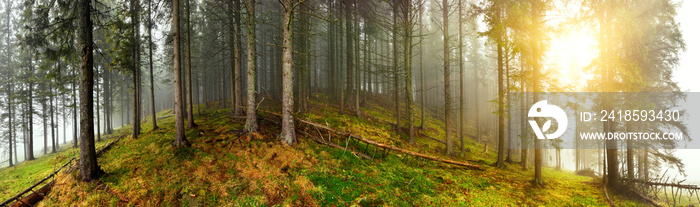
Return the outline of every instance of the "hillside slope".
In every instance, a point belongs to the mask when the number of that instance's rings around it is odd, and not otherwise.
[[[196,117],[198,129],[189,129],[185,132],[193,147],[185,149],[177,149],[170,146],[173,136],[174,116],[158,120],[161,130],[151,131],[149,122],[143,124],[143,134],[137,139],[123,139],[97,161],[108,174],[93,183],[76,182],[76,173],[60,175],[56,187],[40,205],[45,206],[129,206],[134,205],[157,206],[346,206],[358,204],[362,206],[485,206],[530,205],[565,206],[579,205],[608,206],[600,181],[568,172],[544,168],[546,188],[535,188],[530,182],[533,171],[522,171],[516,163],[503,169],[490,166],[496,153],[484,154],[471,140],[465,145],[472,150],[459,158],[452,157],[448,159],[463,160],[485,167],[485,171],[471,170],[390,152],[385,158],[371,160],[363,159],[350,152],[322,145],[300,136],[300,143],[292,147],[283,146],[276,139],[280,127],[267,119],[261,119],[261,132],[252,136],[239,135],[245,119],[230,116],[229,109],[203,109],[202,114]],[[340,113],[332,107],[314,103],[312,113],[301,118],[325,124],[336,129],[356,133],[382,143],[446,158],[436,151],[444,150],[438,142],[419,137],[415,146],[406,143],[407,138],[397,135],[385,122],[390,120],[390,113],[378,106],[363,108],[367,120]],[[437,138],[442,133],[437,120],[429,119],[427,134]],[[616,205],[644,205],[622,197],[612,196]],[[117,133],[129,133],[126,129]]]

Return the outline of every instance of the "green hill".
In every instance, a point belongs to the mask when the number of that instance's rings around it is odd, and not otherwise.
[[[519,164],[510,164],[505,168],[491,167],[496,153],[483,154],[483,149],[470,140],[465,144],[471,151],[457,157],[447,157],[438,152],[445,151],[441,143],[419,136],[416,145],[408,145],[406,137],[396,134],[387,123],[391,119],[389,111],[375,105],[363,109],[365,117],[359,119],[353,115],[341,114],[335,108],[312,102],[312,112],[301,118],[327,125],[335,129],[355,133],[379,142],[422,153],[481,165],[485,170],[472,170],[391,152],[384,158],[364,159],[350,152],[317,143],[299,133],[299,143],[292,147],[282,145],[276,138],[280,130],[269,114],[261,113],[261,132],[252,136],[240,135],[245,119],[231,116],[228,109],[202,109],[202,114],[195,117],[198,129],[187,129],[186,134],[193,147],[181,149],[171,147],[170,143],[173,139],[174,116],[158,120],[161,130],[151,131],[151,123],[143,123],[143,133],[138,139],[124,138],[98,159],[99,165],[108,173],[97,181],[86,183],[76,181],[77,172],[57,176],[57,185],[41,204],[45,206],[312,206],[510,206],[518,205],[573,206],[608,206],[600,181],[593,178],[575,175],[571,172],[543,168],[546,187],[538,188],[531,184],[534,170],[522,171]],[[12,187],[1,191],[2,198],[7,198],[49,172],[54,164],[64,162],[77,153],[74,148],[8,169],[0,170],[0,184]],[[426,134],[437,138],[443,133],[435,119],[429,118]],[[645,204],[612,194],[615,205],[636,206]],[[121,136],[129,133],[128,126],[111,136]],[[346,143],[364,149],[358,143]],[[161,112],[164,118],[168,112]]]

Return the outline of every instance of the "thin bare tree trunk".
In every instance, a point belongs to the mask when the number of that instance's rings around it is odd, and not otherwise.
[[[100,78],[100,71],[99,67],[97,67],[96,78],[96,85],[95,83],[96,91],[96,103],[99,103],[97,104],[95,105],[96,109],[95,113],[96,117],[96,121],[97,139],[98,142],[101,141],[100,124],[100,117],[99,113],[100,111],[99,102],[100,98],[99,96],[100,92],[99,84]],[[53,127],[53,122],[52,125]]]
[[[155,106],[154,82],[153,67],[153,52],[152,43],[153,45],[152,38],[152,30],[153,24],[151,15],[152,11],[152,4],[151,0],[148,0],[148,27],[147,25],[148,31],[148,38],[149,60],[149,65],[150,87],[151,102],[152,124],[152,131],[156,130],[159,128],[157,124],[157,120]]]
[[[501,167],[505,166],[504,160],[506,152],[505,145],[506,139],[504,131],[504,116],[505,118],[504,109],[504,98],[503,91],[504,93],[503,78],[503,64],[504,60],[503,51],[503,31],[501,30],[496,31],[497,35],[497,50],[498,72],[497,71],[498,78],[498,99],[497,103],[498,109],[498,154],[496,164],[496,166]],[[496,5],[496,16],[498,24],[502,24],[501,19],[502,8],[500,5]]]
[[[140,29],[139,18],[139,0],[132,0],[132,5],[133,12],[132,17],[133,23],[132,27],[134,31],[133,39],[135,44],[134,49],[134,67],[132,72],[133,92],[133,107],[132,134],[132,138],[137,138],[140,133],[140,83],[140,44],[139,27]]]
[[[459,52],[459,81],[460,79],[459,96],[460,100],[459,101],[460,106],[459,109],[459,130],[460,148],[460,152],[464,152],[464,92],[464,66],[463,68],[464,63],[464,59],[463,55],[464,55],[463,49],[464,41],[463,16],[462,12],[463,8],[463,1],[459,0],[458,16],[459,44],[458,42]]]
[[[425,107],[426,103],[425,98],[425,74],[423,66],[423,44],[424,46],[423,39],[423,9],[422,6],[419,10],[419,15],[418,13],[419,19],[419,43],[420,41],[419,48],[419,60],[420,78],[420,82],[421,116],[421,127],[420,125],[421,130],[425,130],[426,129],[425,118]]]
[[[393,73],[394,93],[395,105],[396,123],[396,127],[397,133],[401,134],[401,126],[400,95],[399,82],[398,77],[399,79],[398,46],[398,24],[397,20],[398,16],[398,5],[395,5],[400,1],[394,1],[392,6],[393,12],[392,18],[393,22],[392,31],[392,41],[393,67]]]
[[[234,98],[234,114],[239,115],[243,113],[242,102],[242,98],[241,69],[241,49],[242,51],[240,40],[241,42],[240,27],[241,29],[240,20],[240,0],[233,0],[234,20],[234,65],[235,63],[234,70],[235,75],[234,78],[235,85]]]
[[[190,11],[190,0],[186,0],[186,23],[187,31],[186,36],[187,43],[186,50],[186,62],[187,60],[186,78],[187,111],[188,123],[188,128],[196,128],[197,126],[194,121],[193,105],[192,92],[192,80],[191,57],[191,47],[192,43],[191,32],[192,26],[191,28]]]
[[[405,79],[406,103],[406,108],[408,121],[409,135],[409,141],[411,144],[415,144],[414,131],[414,119],[413,108],[412,69],[412,26],[412,12],[411,14],[412,4],[406,1],[402,1],[401,3],[403,11],[403,17],[404,19],[403,24],[404,42],[403,40],[404,48],[404,70],[406,74]]]
[[[449,4],[447,0],[443,0],[442,3],[443,32],[443,56],[444,78],[444,97],[445,95],[444,111],[446,148],[446,154],[451,154],[453,150],[452,142],[451,121],[451,115],[450,111],[451,107],[450,74],[450,46],[449,23]]]

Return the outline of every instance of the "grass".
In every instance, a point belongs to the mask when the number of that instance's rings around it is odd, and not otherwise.
[[[29,187],[52,173],[54,169],[57,169],[74,157],[78,156],[79,152],[79,148],[73,148],[72,144],[65,144],[60,146],[60,148],[57,153],[52,153],[40,156],[34,160],[26,161],[12,167],[0,169],[0,196],[0,202],[6,200]],[[111,138],[115,136],[115,134],[120,133],[120,129],[116,129],[117,133],[110,135],[103,135],[100,142],[96,142],[96,146],[98,149],[111,141]]]
[[[530,182],[534,171],[521,171],[519,165],[509,165],[505,168],[495,168],[490,165],[496,153],[485,154],[479,151],[479,146],[470,139],[465,145],[473,151],[452,159],[471,160],[485,167],[486,171],[474,171],[394,153],[382,159],[365,160],[345,151],[320,145],[300,137],[300,142],[293,147],[282,145],[277,139],[279,126],[261,121],[261,131],[251,136],[239,135],[238,131],[242,129],[244,120],[231,118],[229,109],[207,109],[202,116],[196,116],[197,129],[186,129],[187,138],[194,144],[189,148],[174,148],[169,144],[173,139],[174,117],[158,120],[160,129],[152,132],[150,123],[143,123],[143,133],[138,139],[124,138],[97,161],[108,174],[96,181],[87,183],[77,181],[77,173],[63,174],[56,179],[58,184],[41,205],[46,206],[250,206],[521,206],[607,206],[600,181],[568,172],[544,168],[545,188],[534,187]],[[444,145],[418,137],[416,145],[407,144],[407,136],[394,133],[383,121],[391,121],[390,113],[381,107],[373,105],[365,108],[364,115],[372,118],[360,119],[351,115],[339,113],[336,108],[322,107],[320,103],[313,103],[312,113],[303,115],[307,119],[339,129],[351,131],[374,140],[433,155],[443,157]],[[442,132],[437,119],[429,118],[427,132],[438,138]],[[613,196],[615,204],[621,206],[636,206],[644,204],[623,197]],[[129,133],[126,129],[118,133]]]

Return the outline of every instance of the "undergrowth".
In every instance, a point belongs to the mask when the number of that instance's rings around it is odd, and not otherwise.
[[[505,168],[490,167],[496,153],[485,154],[474,140],[468,139],[464,145],[471,151],[455,157],[443,156],[444,145],[418,136],[415,145],[408,144],[406,135],[397,133],[385,122],[391,122],[391,113],[376,105],[363,107],[363,119],[349,114],[341,114],[337,108],[312,101],[310,112],[301,117],[344,131],[349,131],[376,141],[436,156],[477,163],[484,167],[485,171],[475,171],[390,152],[386,158],[370,160],[362,159],[350,152],[318,144],[299,135],[299,143],[291,147],[281,144],[277,138],[280,130],[278,125],[261,119],[259,132],[249,136],[241,133],[245,120],[231,115],[228,109],[204,109],[194,120],[200,127],[186,130],[187,137],[193,145],[189,148],[173,148],[170,144],[174,136],[174,116],[158,120],[160,129],[152,132],[150,123],[143,123],[143,134],[137,139],[125,138],[97,160],[107,173],[97,181],[85,183],[77,181],[77,173],[63,174],[57,178],[57,185],[51,193],[40,205],[45,206],[288,206],[530,206],[538,205],[555,206],[608,206],[600,181],[566,171],[558,171],[548,168],[543,169],[546,186],[542,188],[531,185],[533,170],[523,171],[518,164],[510,164]],[[434,137],[441,137],[440,121],[429,117],[426,133]],[[644,204],[623,197],[612,196],[616,205],[635,206]],[[128,127],[117,133],[128,133]]]

